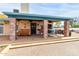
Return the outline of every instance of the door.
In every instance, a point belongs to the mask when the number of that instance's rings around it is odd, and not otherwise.
[[[36,34],[36,23],[31,23],[31,34]]]

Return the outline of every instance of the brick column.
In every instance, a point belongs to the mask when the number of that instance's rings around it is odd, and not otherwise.
[[[67,37],[69,36],[69,21],[64,21],[64,36]]]
[[[10,21],[10,40],[15,40],[16,38],[16,32],[15,34],[16,30],[16,19],[15,18],[11,18]]]
[[[43,32],[45,33],[43,33],[45,40],[48,36],[48,20],[44,20],[44,25]]]

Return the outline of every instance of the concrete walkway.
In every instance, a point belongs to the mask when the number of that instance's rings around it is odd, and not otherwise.
[[[44,39],[41,37],[37,37],[31,36],[33,37],[26,37],[29,39],[22,39],[23,37],[20,39],[22,40],[17,40],[11,43],[13,47],[14,46],[16,46],[20,45],[18,46],[22,45],[20,46],[25,45],[30,45],[28,44],[32,45],[35,44],[39,44],[39,43],[43,45],[37,45],[33,46],[25,47],[15,49],[11,49],[8,51],[9,52],[2,55],[16,55],[14,56],[18,55],[22,55],[25,56],[23,55],[28,56],[28,55],[31,56],[38,56],[42,55],[40,56],[45,55],[51,55],[49,56],[54,55],[79,55],[79,53],[77,53],[79,49],[78,46],[79,48],[79,37],[78,36],[79,34],[75,33],[74,32],[72,37],[58,37],[60,38],[56,37],[58,38],[54,37],[53,38],[51,37],[47,38],[49,39]],[[51,43],[57,43],[55,42],[59,42],[61,43],[53,44]],[[50,43],[52,44],[47,44]]]
[[[44,45],[34,46],[21,48],[13,49],[9,49],[11,50],[7,51],[9,52],[3,55],[12,56],[79,56],[79,41],[74,41],[72,42],[68,42],[55,44]]]

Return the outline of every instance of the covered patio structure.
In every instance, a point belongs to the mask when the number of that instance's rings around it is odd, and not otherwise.
[[[31,29],[32,27],[28,27],[28,26],[31,26],[31,22],[36,22],[37,21],[39,23],[41,21],[42,24],[43,24],[43,30],[42,30],[43,34],[42,35],[46,40],[48,36],[48,23],[49,23],[49,21],[55,22],[54,21],[64,21],[64,36],[67,37],[69,36],[69,22],[70,20],[74,20],[72,18],[68,18],[68,17],[56,17],[57,16],[37,15],[37,14],[27,14],[27,13],[13,13],[13,12],[2,12],[9,17],[4,20],[9,20],[10,21],[10,34],[9,34],[10,36],[9,36],[11,40],[15,40],[16,39],[16,30],[17,30],[17,26],[16,25],[17,25],[17,21],[19,21],[19,20],[26,20],[26,21],[29,21],[30,22],[29,25],[26,24],[28,29]],[[30,30],[27,30],[27,32],[29,32],[29,35],[31,35],[31,31]],[[20,23],[18,24],[19,27]],[[21,28],[22,26],[20,26]],[[25,21],[24,21],[25,22]],[[22,22],[21,22],[22,23]],[[27,23],[28,23],[28,22]],[[25,27],[26,27],[26,26]],[[53,29],[53,28],[52,28]],[[25,30],[26,31],[26,30]]]

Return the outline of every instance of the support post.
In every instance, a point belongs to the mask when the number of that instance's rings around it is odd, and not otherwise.
[[[16,32],[15,34],[16,30],[16,19],[15,18],[11,18],[10,21],[10,40],[15,40],[16,38]]]
[[[69,21],[64,21],[64,37],[68,37],[69,35]]]
[[[43,30],[44,34],[43,34],[45,39],[47,39],[48,35],[48,20],[44,20],[44,26]]]

